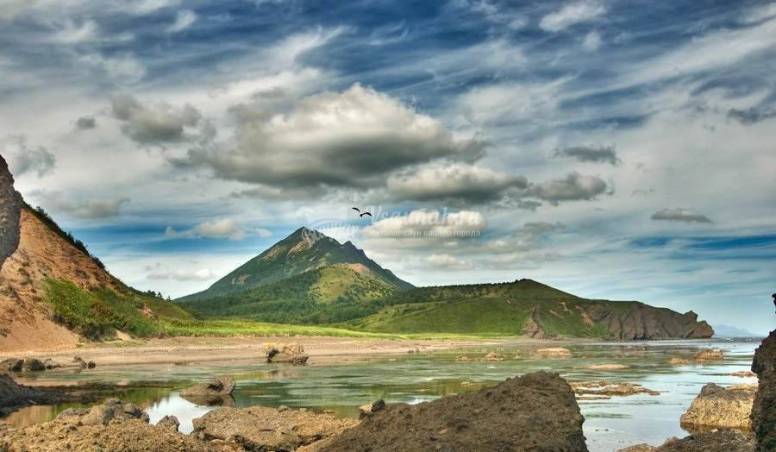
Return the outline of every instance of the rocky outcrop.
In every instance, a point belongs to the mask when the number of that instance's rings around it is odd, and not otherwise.
[[[544,330],[540,325],[539,320],[539,311],[537,306],[534,306],[529,317],[525,321],[522,328],[522,335],[529,337],[539,339],[545,338],[547,336]]]
[[[712,383],[705,385],[686,412],[680,417],[681,426],[690,431],[699,431],[723,428],[750,430],[750,416],[756,388],[754,385],[739,385],[726,388]]]
[[[259,451],[290,451],[331,437],[356,424],[357,421],[350,419],[338,419],[332,415],[314,413],[304,409],[297,410],[289,409],[276,409],[268,407],[257,406],[242,409],[232,408],[218,408],[193,421],[194,431],[192,435],[203,441],[219,440],[237,446],[242,450]]]
[[[70,394],[64,393],[55,389],[40,389],[32,388],[17,384],[11,376],[0,373],[0,416],[5,415],[19,408],[30,405],[41,404],[50,404],[77,401],[90,401],[92,397],[85,397],[78,394]]]
[[[724,351],[717,349],[705,349],[698,352],[693,356],[693,360],[698,362],[713,361],[719,361],[724,360]]]
[[[6,258],[10,256],[16,249],[19,243],[20,220],[21,210],[23,204],[21,196],[13,187],[14,180],[3,157],[0,154],[0,266],[1,268]]]
[[[364,419],[359,425],[347,430],[319,449],[323,451],[386,450],[442,450],[453,451],[476,450],[524,450],[587,451],[582,430],[583,418],[569,385],[556,374],[538,372],[504,381],[495,387],[484,389],[476,393],[457,395],[415,405],[400,404],[392,405]]]
[[[756,351],[751,369],[758,375],[759,385],[753,405],[751,416],[752,426],[756,442],[756,451],[761,452],[776,450],[776,329],[762,342]]]
[[[612,308],[611,301],[607,303],[592,303],[585,311],[594,324],[605,327],[613,339],[624,340],[643,340],[685,338],[691,339],[700,338],[710,338],[714,333],[712,327],[705,321],[698,321],[698,315],[691,311],[681,314],[669,309],[653,307],[639,302],[629,302],[627,310]]]
[[[753,448],[752,437],[734,430],[717,430],[719,431],[698,433],[690,435],[681,439],[673,438],[668,440],[664,444],[653,449],[656,452],[752,452]]]
[[[216,377],[210,381],[192,386],[181,391],[180,396],[194,403],[202,405],[225,405],[230,399],[235,387],[234,379],[228,377]]]
[[[309,355],[305,353],[304,348],[301,344],[295,344],[283,345],[282,347],[271,344],[265,345],[266,357],[267,363],[287,363],[295,365],[305,365],[309,359]]]
[[[6,428],[5,432],[0,432],[0,450],[42,452],[73,450],[78,451],[111,451],[134,452],[156,451],[161,452],[197,452],[234,450],[223,445],[203,442],[193,437],[183,435],[166,425],[149,425],[146,415],[136,406],[116,400],[110,400],[103,405],[96,406],[91,409],[70,409],[63,412],[54,420],[20,429]]]

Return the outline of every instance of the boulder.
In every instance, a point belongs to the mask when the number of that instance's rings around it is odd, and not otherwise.
[[[305,365],[309,359],[309,355],[305,353],[304,348],[301,344],[292,344],[280,346],[270,344],[265,346],[266,356],[267,363],[289,363],[295,365]]]
[[[9,358],[0,362],[0,372],[18,372],[22,371],[24,361],[22,359],[14,358]]]
[[[181,391],[180,396],[196,404],[207,405],[223,405],[230,400],[235,387],[235,384],[232,378],[225,376],[221,377],[217,377],[207,382],[194,385]]]
[[[572,356],[571,350],[561,347],[551,347],[549,348],[542,348],[535,351],[534,354],[536,357],[543,358],[568,358]]]
[[[719,361],[724,360],[724,354],[722,350],[716,349],[705,349],[696,353],[693,358],[696,361],[701,361],[699,362],[708,361]]]
[[[46,369],[44,362],[38,359],[34,358],[28,358],[24,360],[22,370],[26,372],[33,371],[42,371]]]
[[[331,437],[356,424],[356,419],[339,419],[330,414],[319,414],[308,411],[288,409],[282,411],[271,407],[255,406],[241,409],[222,407],[209,412],[203,416],[193,420],[194,431],[192,435],[204,441],[219,440],[235,444],[243,450],[270,451],[290,451]]]
[[[752,437],[735,430],[717,430],[719,431],[696,433],[681,439],[673,438],[668,440],[664,444],[653,449],[656,452],[753,452],[753,445]]]
[[[681,416],[680,420],[682,427],[693,432],[721,428],[731,428],[749,430],[751,425],[750,418],[756,387],[752,385],[738,385],[725,388],[710,382],[704,386],[687,411]]]
[[[776,329],[769,334],[756,351],[751,369],[758,375],[759,385],[753,405],[751,416],[752,426],[755,437],[757,452],[776,451]]]
[[[656,449],[656,447],[645,443],[642,443],[631,446],[619,449],[615,452],[654,452]]]
[[[138,406],[131,403],[123,403],[120,399],[107,399],[103,404],[94,406],[85,414],[79,418],[80,425],[96,425],[98,424],[107,425],[114,420],[121,420],[138,419],[147,423],[149,419],[147,414]],[[67,417],[72,417],[74,413],[71,412]]]
[[[174,416],[168,415],[160,419],[156,426],[161,427],[167,428],[173,431],[178,431],[180,424],[179,420]]]
[[[414,405],[402,404],[389,405],[384,409],[363,419],[361,423],[334,438],[320,450],[331,451],[378,451],[382,450],[411,451],[429,450],[460,451],[476,450],[490,451],[547,450],[573,452],[587,450],[582,430],[583,419],[570,386],[555,373],[537,372],[508,380],[475,393],[456,395]]]
[[[387,406],[382,398],[378,400],[373,402],[359,407],[360,418],[363,418],[369,416],[382,410]]]

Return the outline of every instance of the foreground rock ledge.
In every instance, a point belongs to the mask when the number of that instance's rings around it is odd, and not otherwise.
[[[710,382],[704,386],[689,408],[680,418],[681,425],[689,431],[700,431],[718,428],[734,428],[748,431],[751,427],[750,416],[752,409],[752,405],[757,387],[756,385],[739,385],[726,388]]]
[[[756,351],[751,369],[759,376],[759,387],[755,399],[751,416],[753,429],[756,440],[756,450],[759,452],[772,451],[776,450],[776,330],[773,330]]]
[[[571,388],[561,377],[553,373],[539,372],[509,379],[492,388],[484,389],[476,393],[451,396],[417,405],[394,404],[366,418],[360,424],[312,450],[329,451],[433,450],[454,451],[522,451],[527,450],[568,452],[587,451],[582,430],[583,419]]]

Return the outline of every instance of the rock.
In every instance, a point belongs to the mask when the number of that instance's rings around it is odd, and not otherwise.
[[[34,358],[28,358],[24,360],[23,367],[23,371],[27,372],[28,371],[42,371],[46,369],[45,364],[41,360]]]
[[[359,407],[360,418],[365,418],[363,417],[369,416],[384,409],[386,405],[383,399],[378,400],[373,402]]]
[[[651,445],[644,443],[639,444],[620,449],[617,450],[617,452],[654,452],[657,448]]]
[[[485,355],[482,359],[484,361],[503,361],[504,357],[499,354],[495,352],[489,352],[489,353]]]
[[[157,426],[167,428],[177,432],[179,428],[180,424],[179,420],[175,416],[167,415],[158,421]]]
[[[693,358],[696,361],[717,361],[724,360],[724,354],[722,350],[716,349],[704,349],[695,354]]]
[[[629,366],[621,364],[600,364],[588,366],[588,369],[595,370],[607,371],[618,370],[628,369]]]
[[[745,378],[754,377],[758,376],[753,372],[749,371],[736,371],[738,372],[734,372],[730,373],[731,376]]]
[[[367,417],[358,425],[343,432],[319,450],[328,451],[380,451],[384,450],[411,451],[441,450],[448,451],[515,451],[524,450],[587,451],[582,430],[583,418],[569,385],[556,374],[538,372],[506,380],[498,385],[478,392],[451,396],[415,405],[401,404],[389,405],[384,410]]]
[[[13,188],[14,180],[8,168],[6,161],[0,155],[0,268],[6,259],[13,254],[19,245],[20,233],[21,210],[23,205],[22,196]]]
[[[22,371],[24,361],[22,359],[14,358],[9,358],[0,362],[0,372],[18,372]]]
[[[354,419],[339,419],[329,414],[319,414],[290,409],[282,411],[269,407],[256,406],[242,409],[232,408],[218,408],[193,421],[194,429],[193,435],[206,440],[221,440],[236,444],[245,450],[268,451],[272,450],[291,451],[337,434],[357,423]]]
[[[80,424],[85,425],[95,425],[99,424],[106,425],[114,420],[121,420],[138,419],[147,423],[149,418],[147,414],[139,407],[131,403],[124,403],[118,399],[107,399],[104,404],[94,406],[84,415],[80,419]]]
[[[235,450],[222,445],[202,442],[193,437],[182,434],[171,428],[169,423],[155,426],[149,425],[147,417],[137,417],[138,407],[114,399],[107,402],[101,412],[115,414],[108,422],[83,423],[83,419],[90,416],[93,411],[85,409],[70,409],[63,412],[55,419],[49,422],[36,424],[20,429],[9,429],[0,436],[0,450],[27,451],[103,451],[142,452],[148,451],[169,452],[203,452]]]
[[[754,445],[751,437],[735,430],[719,430],[712,432],[706,432],[693,434],[681,439],[674,438],[670,439],[663,444],[654,449],[654,452],[752,452]]]
[[[62,367],[63,366],[59,363],[49,358],[48,358],[44,360],[43,359],[43,364],[46,370],[49,370]]]
[[[669,364],[674,365],[685,365],[691,363],[688,359],[676,357],[674,357],[669,360]]]
[[[543,348],[539,349],[534,352],[534,356],[541,358],[568,358],[572,356],[571,350],[561,347],[552,347],[550,348]]]
[[[208,382],[194,385],[181,391],[180,396],[196,404],[205,405],[223,405],[230,400],[235,387],[235,384],[232,378],[226,376],[222,377],[217,377]]]
[[[304,351],[304,347],[300,344],[295,344],[285,345],[279,348],[278,346],[270,344],[265,346],[267,361],[269,363],[289,363],[295,365],[305,365],[309,358],[309,356]]]
[[[717,428],[733,428],[745,430],[751,429],[750,416],[756,387],[752,385],[744,385],[725,388],[710,382],[704,386],[687,411],[680,418],[681,425],[686,429],[692,431],[707,430]]]
[[[458,356],[456,359],[457,362],[468,362],[472,360],[467,356],[465,355],[460,355],[462,356]]]
[[[87,368],[90,369],[96,368],[96,363],[93,361],[88,361],[87,364]]]
[[[594,396],[602,396],[596,398],[608,398],[612,396],[628,396],[638,394],[660,395],[660,393],[637,384],[625,382],[618,383],[603,381],[589,381],[587,382],[572,382],[570,384],[576,395],[583,396],[591,395]]]
[[[769,334],[756,351],[751,369],[758,375],[759,385],[753,405],[751,416],[752,428],[755,436],[756,448],[758,452],[772,451],[776,450],[776,329]]]
[[[73,364],[81,368],[82,369],[84,369],[88,367],[88,363],[80,357],[79,356],[75,356],[72,361],[73,361]]]
[[[698,315],[692,311],[682,314],[672,311],[635,302],[621,305],[616,309],[610,304],[591,303],[580,312],[591,324],[604,327],[609,333],[612,339],[623,340],[647,340],[681,338],[693,339],[698,338],[711,338],[714,332],[710,325],[704,321],[698,321]]]

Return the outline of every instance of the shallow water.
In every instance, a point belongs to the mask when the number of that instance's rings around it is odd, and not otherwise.
[[[213,408],[195,405],[179,396],[179,389],[216,374],[232,376],[238,383],[234,396],[235,406],[257,405],[303,407],[332,411],[339,416],[357,416],[357,406],[382,398],[389,402],[418,403],[447,395],[472,391],[501,381],[509,377],[539,370],[555,371],[571,381],[602,380],[637,383],[661,393],[657,396],[637,395],[600,400],[579,400],[585,418],[584,431],[590,451],[610,451],[640,442],[659,444],[669,437],[686,435],[679,425],[679,418],[705,383],[731,384],[756,383],[756,378],[732,377],[730,373],[749,369],[754,350],[760,341],[670,341],[627,343],[594,343],[563,345],[573,351],[572,359],[529,359],[531,346],[496,348],[507,359],[499,362],[484,362],[476,360],[494,348],[469,349],[428,354],[415,354],[328,365],[297,367],[246,362],[210,363],[186,365],[143,365],[103,367],[79,373],[51,371],[20,379],[22,381],[84,383],[120,383],[128,386],[114,395],[145,407],[153,424],[166,415],[175,415],[181,422],[181,430],[188,433],[192,428],[191,421]],[[39,406],[22,409],[4,420],[18,426],[51,419],[64,409],[78,405],[68,404],[55,406]],[[724,361],[699,365],[670,366],[667,359],[677,356],[688,357],[702,347],[720,348],[727,354]],[[589,365],[606,363],[626,364],[628,369],[611,371],[589,370]],[[460,362],[455,359],[462,355],[470,356],[472,361]],[[134,386],[143,381],[143,388]]]

